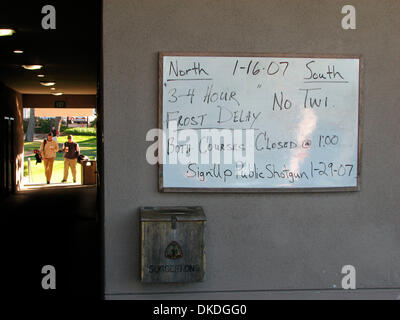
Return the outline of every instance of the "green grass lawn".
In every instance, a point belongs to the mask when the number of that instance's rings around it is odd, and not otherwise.
[[[93,161],[97,156],[97,141],[96,136],[82,135],[74,135],[73,141],[79,144],[80,148],[80,153],[87,156]],[[24,167],[24,176],[28,176],[28,158],[31,158],[31,167],[32,171],[30,183],[46,183],[46,178],[45,178],[43,162],[36,164],[35,155],[31,156],[25,156]],[[58,183],[62,181],[64,172],[64,166],[63,153],[58,153],[54,162],[51,182]],[[36,141],[34,142],[25,142],[24,147],[25,155],[29,152],[33,152],[34,149],[40,149],[41,142]],[[77,163],[77,182],[81,184],[81,165]],[[67,136],[60,136],[57,140],[58,143],[62,143],[67,142]],[[72,173],[69,169],[68,182],[72,182]]]

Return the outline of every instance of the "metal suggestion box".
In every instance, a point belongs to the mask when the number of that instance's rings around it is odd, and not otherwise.
[[[194,207],[143,207],[139,208],[140,218],[141,260],[140,276],[142,282],[154,282],[158,283],[171,282],[195,282],[202,281],[205,273],[205,244],[204,231],[206,219],[202,208],[198,206]]]

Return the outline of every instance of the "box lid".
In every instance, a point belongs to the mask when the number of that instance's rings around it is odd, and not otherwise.
[[[174,216],[177,221],[206,221],[206,218],[204,214],[203,208],[199,206],[193,206],[189,207],[183,206],[162,206],[158,207],[142,207],[139,209],[140,215],[140,220],[144,222],[165,221],[165,222],[170,221]]]

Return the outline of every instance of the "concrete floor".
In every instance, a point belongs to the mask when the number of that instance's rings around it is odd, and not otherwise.
[[[2,236],[2,264],[3,274],[2,288],[3,293],[37,297],[54,297],[101,298],[101,259],[100,248],[101,240],[96,197],[97,191],[96,186],[73,186],[58,186],[26,190],[17,193],[6,198],[1,201],[1,212],[4,220]],[[41,272],[43,265],[53,265],[56,270],[56,290],[42,290],[41,281],[44,276]]]

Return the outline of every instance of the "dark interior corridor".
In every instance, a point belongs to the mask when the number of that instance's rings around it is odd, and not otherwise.
[[[0,37],[0,114],[1,120],[0,151],[0,207],[3,229],[1,236],[3,291],[13,297],[26,296],[30,298],[45,297],[102,298],[100,216],[102,155],[102,115],[100,78],[101,70],[101,0],[91,0],[77,6],[65,1],[56,0],[49,3],[42,1],[8,1],[0,12],[0,29],[13,30],[12,34]],[[69,109],[87,108],[96,109],[97,115],[97,184],[58,187],[50,185],[45,188],[27,190],[24,185],[24,143],[29,142],[24,125],[24,108],[60,108]],[[55,266],[56,275],[56,290],[42,289],[42,268],[47,265]],[[55,21],[51,28],[44,27],[46,21]],[[47,8],[50,4],[54,11]],[[82,170],[79,164],[77,170]]]
[[[19,192],[5,199],[2,205],[2,214],[5,219],[5,228],[2,234],[5,253],[2,265],[5,269],[3,273],[7,291],[17,295],[22,292],[32,298],[40,296],[57,297],[100,298],[100,235],[98,229],[98,223],[96,203],[96,186],[82,186],[70,188],[50,188],[43,190],[32,190]],[[41,281],[43,277],[41,270],[44,265],[53,265],[56,270],[56,290],[42,290]]]

